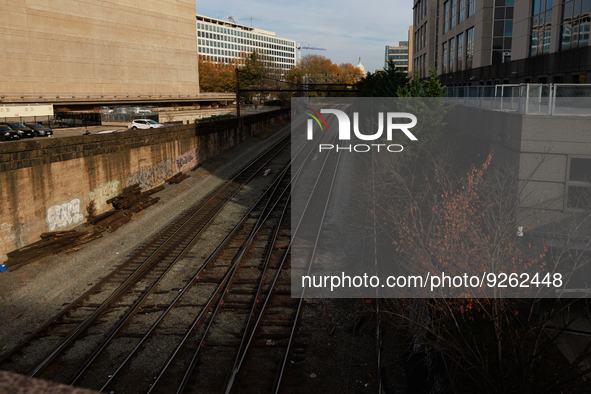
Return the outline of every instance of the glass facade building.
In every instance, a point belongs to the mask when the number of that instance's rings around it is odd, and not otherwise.
[[[591,64],[586,60],[591,58],[590,36],[591,32],[591,0],[413,0],[414,43],[412,65],[422,78],[428,77],[429,69],[436,69],[438,74],[452,74],[444,78],[447,84],[470,83],[487,84],[533,82],[558,82],[581,83],[591,78]],[[473,71],[499,65],[504,65],[482,72],[482,78]]]

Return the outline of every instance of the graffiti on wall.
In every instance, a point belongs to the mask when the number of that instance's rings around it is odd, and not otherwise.
[[[56,231],[80,222],[85,218],[81,211],[81,201],[79,198],[75,198],[65,203],[50,205],[47,209],[47,214],[46,219],[50,231]]]
[[[196,154],[195,149],[191,149],[182,155],[178,156],[175,161],[176,163],[177,172],[182,172],[196,165]]]
[[[143,167],[127,176],[125,187],[138,183],[140,184],[141,189],[145,190],[153,187],[163,182],[174,174],[174,166],[175,164],[173,159],[169,157],[169,159],[161,161],[150,167]]]
[[[105,183],[101,184],[96,188],[93,191],[89,192],[89,200],[94,201],[96,212],[98,213],[102,212],[107,205],[105,201],[117,195],[117,189],[121,181],[115,180]]]

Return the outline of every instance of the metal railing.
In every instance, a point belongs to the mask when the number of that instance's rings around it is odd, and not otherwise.
[[[80,94],[64,93],[42,94],[0,94],[0,101],[7,103],[30,102],[45,102],[76,101],[93,101],[116,100],[136,100],[140,99],[145,100],[165,100],[170,99],[175,100],[200,99],[227,100],[231,100],[235,98],[235,93],[215,92],[211,93],[206,93],[187,94],[173,93],[149,94],[116,94],[112,93],[98,94]]]
[[[491,86],[458,86],[445,88],[445,98],[446,102],[482,108],[516,112],[521,114],[540,115],[576,115],[591,116],[591,84],[507,84]]]

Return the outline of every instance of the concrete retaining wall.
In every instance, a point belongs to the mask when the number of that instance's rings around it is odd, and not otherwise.
[[[239,127],[237,118],[199,124],[183,125],[161,129],[139,130],[120,133],[39,140],[0,144],[0,261],[6,261],[6,253],[38,240],[40,233],[68,229],[85,222],[87,204],[93,200],[98,213],[110,209],[106,204],[106,200],[116,195],[126,186],[137,183],[145,190],[159,185],[175,173],[189,169],[206,159],[230,148],[252,135],[265,130],[271,130],[288,121],[289,113],[287,109],[243,117],[244,127]]]

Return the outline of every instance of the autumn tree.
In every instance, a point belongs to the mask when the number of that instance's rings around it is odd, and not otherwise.
[[[302,70],[304,74],[314,75],[321,74],[340,74],[341,70],[336,64],[333,64],[331,60],[323,56],[319,55],[308,54],[302,57],[299,62],[297,67],[298,67]]]
[[[264,89],[266,81],[271,79],[271,74],[268,68],[264,66],[259,54],[253,51],[252,53],[241,52],[239,57],[228,63],[211,61],[204,56],[199,56],[199,65],[200,87],[201,91],[206,92],[235,92],[235,70],[237,67],[240,71],[240,88],[249,90],[254,89]],[[253,93],[249,92],[244,94],[249,100]]]
[[[230,63],[216,62],[209,60],[201,54],[198,61],[199,73],[199,79],[200,91],[205,92],[233,92],[235,89],[235,81],[234,70],[236,66],[236,63]]]
[[[329,59],[323,56],[310,54],[302,57],[297,66],[291,69],[287,76],[287,79],[290,83],[298,85],[300,88],[304,82],[304,76],[317,75],[338,75],[338,78],[327,78],[326,83],[330,85],[320,85],[318,86],[308,85],[309,95],[312,97],[322,97],[327,95],[322,92],[315,92],[315,90],[340,90],[341,86],[330,86],[331,83],[340,83],[341,76],[342,72],[339,66],[335,64]],[[339,80],[338,82],[335,79]]]
[[[364,76],[363,72],[357,67],[350,63],[341,63],[339,66],[341,78],[340,79],[342,84],[354,84],[363,78]]]

